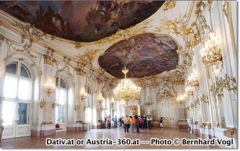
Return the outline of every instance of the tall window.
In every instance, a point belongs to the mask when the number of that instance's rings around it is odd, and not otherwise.
[[[64,123],[66,119],[66,111],[67,95],[67,89],[65,81],[60,77],[57,77],[56,80],[56,100],[55,115],[55,119],[56,123]]]
[[[4,81],[4,86],[3,93],[4,97],[3,106],[2,117],[4,121],[3,125],[10,125],[15,124],[14,121],[17,121],[17,124],[29,124],[29,103],[31,103],[32,97],[32,81],[31,75],[28,69],[23,63],[19,62],[12,62],[6,66],[6,75]]]
[[[87,93],[88,93],[86,100],[85,116],[85,121],[89,123],[93,122],[92,121],[92,110],[91,105],[92,107],[91,103],[92,105],[92,93],[90,88],[88,85],[87,89]]]

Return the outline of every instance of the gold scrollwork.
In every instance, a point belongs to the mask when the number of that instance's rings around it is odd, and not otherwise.
[[[171,9],[173,9],[176,5],[176,1],[174,0],[168,0],[168,1],[164,3],[164,11]]]
[[[237,136],[237,129],[235,128],[228,128],[228,129],[224,131],[224,136],[230,137],[231,138],[235,138],[236,140]]]
[[[38,29],[34,26],[28,23],[26,24],[24,24],[16,22],[14,25],[16,27],[23,31],[23,33],[22,38],[26,38],[28,37],[31,43],[34,38],[37,40],[40,40],[41,39],[45,36],[46,38],[46,33],[43,32]]]
[[[55,61],[52,57],[45,55],[44,56],[44,63],[48,65],[53,66]]]
[[[202,127],[201,125],[202,128],[211,129],[212,125],[211,127],[211,123],[202,123]]]
[[[201,101],[205,103],[209,103],[209,101],[208,96],[204,95],[203,94],[200,98]]]
[[[200,1],[196,3],[196,6],[195,15],[198,15],[202,14],[204,9],[205,9],[206,5],[203,1]]]
[[[233,91],[236,92],[237,90],[237,83],[235,78],[233,77],[229,77],[226,73],[224,77],[224,78],[217,79],[215,83],[213,83],[210,87],[210,91],[215,95],[223,96],[223,88],[225,88],[229,91]]]

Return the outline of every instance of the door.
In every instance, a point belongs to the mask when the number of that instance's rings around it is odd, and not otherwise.
[[[28,103],[19,103],[12,101],[3,101],[3,107],[2,114],[4,130],[3,129],[2,139],[12,138],[19,137],[30,136],[31,134],[30,129],[29,118],[30,108],[30,104]]]

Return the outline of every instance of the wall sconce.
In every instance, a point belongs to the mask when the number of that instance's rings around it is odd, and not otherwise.
[[[150,105],[152,105],[152,103],[148,95],[148,100],[149,101],[145,102],[145,106],[146,104],[149,108]]]
[[[199,86],[198,76],[197,73],[196,69],[193,69],[193,71],[188,78],[188,85],[193,86],[191,87],[195,87]]]
[[[42,108],[46,105],[46,101],[41,101],[40,104],[40,108]]]
[[[103,99],[102,94],[99,94],[98,98],[97,99],[99,104],[101,104],[104,98]]]
[[[81,88],[80,95],[82,102],[85,98],[86,100],[87,95],[88,95],[83,88]]]
[[[48,96],[52,93],[56,92],[55,91],[55,86],[51,79],[50,78],[46,84],[46,89]]]
[[[75,105],[74,108],[75,111],[79,109],[79,105]]]
[[[215,34],[216,33],[210,33],[209,36],[209,40],[204,44],[204,48],[201,49],[202,60],[206,65],[210,65],[214,64],[219,61],[222,61],[222,57],[221,50],[218,46],[219,42]]]

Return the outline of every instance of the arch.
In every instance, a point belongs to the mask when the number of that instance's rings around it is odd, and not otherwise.
[[[32,71],[36,73],[34,74],[35,76],[39,75],[40,76],[42,75],[42,71],[40,65],[36,59],[35,59],[28,53],[21,51],[13,51],[15,52],[10,52],[9,55],[8,54],[4,60],[5,64],[7,64],[12,61],[17,61],[15,60],[19,58],[21,57],[15,57],[18,55],[20,56],[22,57],[20,58],[26,59],[29,60],[27,59],[31,60],[31,62],[35,65],[37,70],[35,72],[34,70]],[[35,69],[29,66],[31,65],[26,66],[30,69],[30,73],[32,69]]]
[[[68,90],[71,86],[74,87],[75,86],[75,82],[73,81],[75,81],[73,76],[69,71],[68,69],[68,73],[66,70],[66,66],[61,69],[57,70],[57,71],[54,77],[55,77],[55,80],[58,76],[63,77],[63,80],[64,78],[66,85],[67,83],[67,86]],[[67,79],[71,78],[70,79],[70,80]]]

